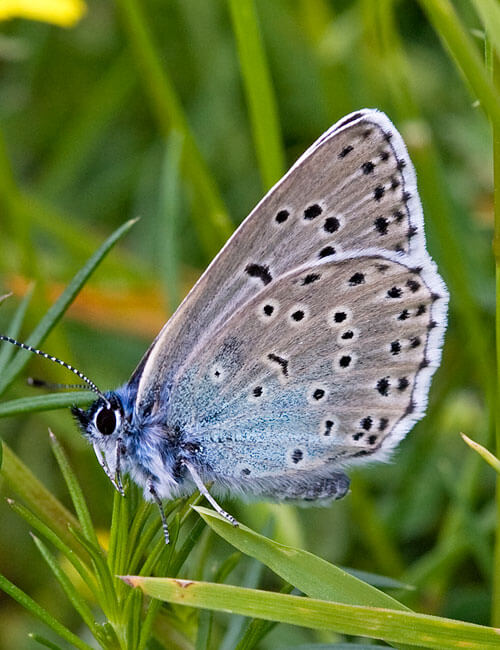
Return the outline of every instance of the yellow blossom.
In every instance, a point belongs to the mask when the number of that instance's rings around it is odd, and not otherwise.
[[[0,20],[4,20],[17,17],[48,22],[65,27],[71,27],[80,19],[86,10],[86,6],[83,0],[0,0]]]

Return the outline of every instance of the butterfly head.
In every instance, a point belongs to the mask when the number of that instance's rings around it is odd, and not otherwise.
[[[81,429],[83,434],[90,442],[101,445],[119,437],[126,431],[126,422],[122,402],[119,397],[114,391],[96,399],[89,408],[85,410],[76,407],[72,407],[71,411]]]

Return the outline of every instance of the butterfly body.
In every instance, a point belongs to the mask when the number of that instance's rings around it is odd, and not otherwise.
[[[423,220],[413,167],[401,137],[385,115],[375,110],[363,110],[344,118],[323,135],[262,200],[229,241],[152,344],[127,385],[98,399],[87,411],[73,410],[86,437],[92,442],[110,476],[126,471],[145,489],[145,495],[156,500],[190,493],[209,481],[215,490],[280,500],[317,501],[340,498],[348,492],[349,480],[342,470],[356,463],[386,459],[411,427],[424,415],[431,376],[438,365],[446,321],[447,291],[425,247]]]

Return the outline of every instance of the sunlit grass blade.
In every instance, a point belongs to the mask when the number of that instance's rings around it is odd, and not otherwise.
[[[89,606],[78,592],[68,577],[60,567],[55,558],[42,541],[32,534],[33,540],[42,556],[49,566],[66,595],[75,609],[97,640],[102,640],[102,635],[96,622]]]
[[[328,630],[351,635],[380,639],[385,641],[438,649],[465,648],[480,650],[498,648],[500,640],[500,630],[479,625],[411,612],[354,605],[219,584],[169,578],[144,578],[136,576],[122,576],[131,587],[139,587],[150,596],[169,602],[195,607],[212,609],[321,630]]]
[[[228,0],[238,49],[242,77],[245,88],[254,141],[263,186],[266,191],[275,184],[284,173],[285,160],[276,103],[268,64],[260,31],[254,0]]]
[[[18,338],[21,327],[25,317],[28,306],[34,291],[34,283],[29,288],[16,310],[11,321],[3,333],[13,338]],[[15,348],[11,345],[4,343],[0,348],[0,375],[1,377],[6,367],[14,352]]]
[[[469,437],[462,433],[461,435],[466,444],[479,454],[497,473],[500,473],[500,460],[493,454],[483,446],[469,438]]]
[[[45,394],[41,396],[40,395],[6,401],[0,403],[0,418],[13,416],[33,412],[37,412],[64,408],[68,408],[74,405],[81,406],[87,405],[95,399],[95,393],[88,391],[77,391],[73,392]]]
[[[121,226],[105,241],[73,278],[61,295],[48,311],[25,341],[29,345],[37,347],[55,326],[73,301],[82,287],[106,255],[121,237],[128,232],[137,220],[133,218]],[[4,391],[15,379],[30,360],[32,355],[20,350],[6,369],[0,381],[0,394]]]
[[[309,552],[280,544],[255,532],[243,525],[236,528],[215,512],[196,505],[196,510],[210,527],[227,541],[241,551],[257,559],[308,596],[350,604],[359,604],[396,609],[408,609],[395,599]]]
[[[80,650],[92,650],[92,647],[83,641],[64,626],[48,612],[21,590],[0,574],[0,588],[37,618],[45,624],[74,647]]]
[[[84,535],[88,538],[91,543],[98,545],[97,537],[81,487],[75,474],[71,467],[64,451],[52,431],[49,430],[50,442],[61,472],[63,476]]]
[[[69,525],[78,530],[79,524],[74,517],[44,486],[4,442],[2,442],[3,458],[1,473],[10,489],[17,493],[41,521],[48,526],[73,550],[81,556],[81,548],[70,531]]]

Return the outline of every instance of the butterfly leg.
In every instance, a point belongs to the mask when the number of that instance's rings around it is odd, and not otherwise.
[[[167,521],[165,513],[163,507],[162,502],[158,494],[154,485],[153,481],[150,479],[148,482],[148,489],[159,509],[162,525],[163,532],[166,544],[169,545],[169,534]]]
[[[230,523],[234,526],[239,526],[237,520],[224,510],[218,504],[208,491],[201,478],[193,466],[184,460],[184,464],[190,473],[200,493],[205,497],[218,513],[226,519]]]
[[[97,445],[93,445],[94,451],[96,455],[98,461],[100,465],[115,488],[123,497],[124,495],[123,487],[117,483],[108,465],[104,455]]]

